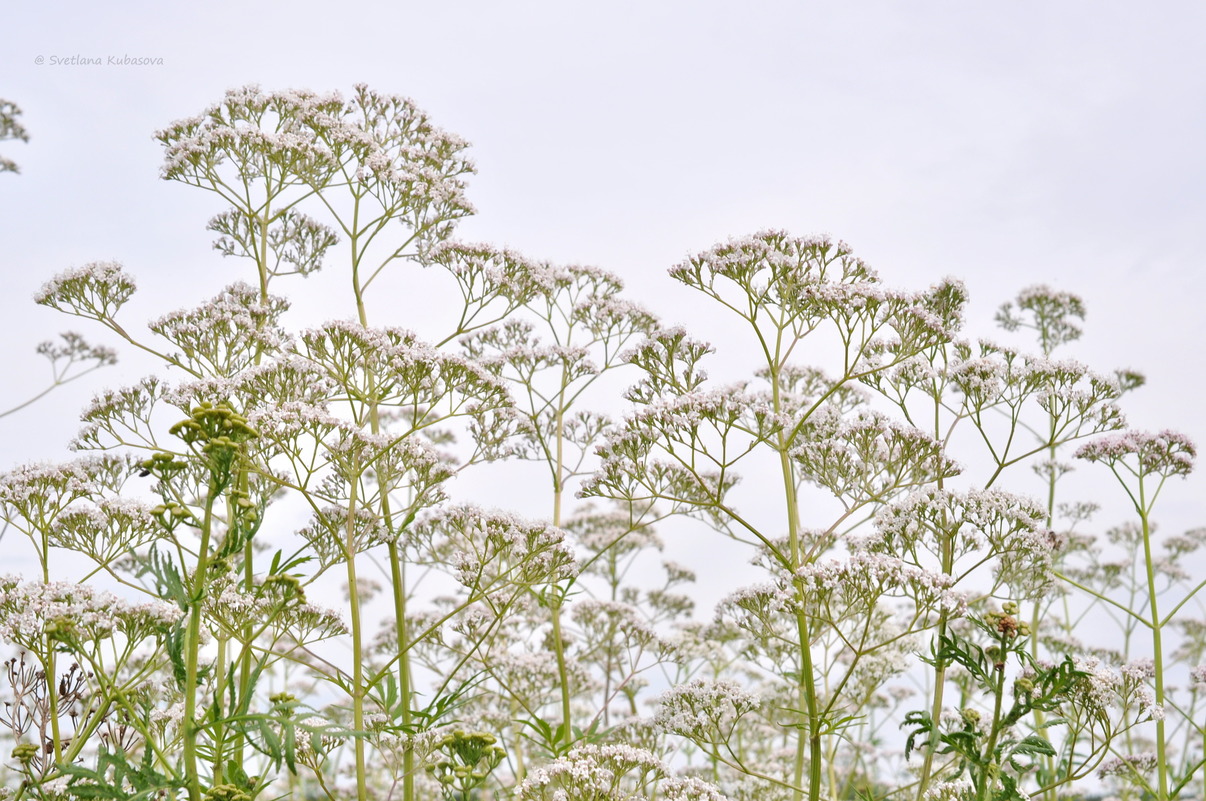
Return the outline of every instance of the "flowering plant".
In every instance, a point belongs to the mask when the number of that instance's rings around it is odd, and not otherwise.
[[[123,314],[138,285],[121,264],[100,261],[59,274],[39,291],[36,302],[92,322],[165,366],[132,386],[101,391],[83,412],[76,448],[96,453],[65,465],[25,465],[0,476],[0,506],[7,524],[27,538],[38,575],[0,578],[0,639],[18,649],[2,681],[9,795],[25,797],[243,799],[293,794],[320,798],[569,799],[1052,799],[1109,787],[1119,798],[1195,797],[1203,792],[1205,730],[1195,717],[1203,668],[1178,692],[1166,680],[1176,668],[1206,662],[1206,623],[1189,616],[1198,589],[1175,562],[1202,545],[1202,532],[1156,541],[1153,506],[1166,480],[1190,473],[1195,450],[1182,435],[1127,432],[1118,402],[1143,380],[1131,372],[1103,374],[1051,354],[1080,336],[1081,300],[1042,286],[1025,290],[997,316],[1006,331],[1033,330],[1039,352],[961,337],[966,290],[952,279],[920,292],[891,289],[842,242],[766,231],[718,245],[671,268],[670,276],[742,322],[750,371],[729,385],[713,386],[703,364],[716,349],[626,299],[619,278],[593,267],[555,265],[452,237],[468,214],[466,142],[439,129],[409,100],[359,87],[349,96],[245,88],[160,132],[164,178],[209,191],[223,206],[209,223],[220,254],[244,260],[249,274],[198,306],[162,315],[140,336]],[[759,581],[730,587],[710,618],[694,619],[693,567],[657,558],[666,538],[693,524],[746,551]],[[1101,544],[1078,532],[1094,511],[1059,494],[1073,455],[1110,467],[1138,516]],[[395,325],[387,275],[405,269],[436,272],[459,297],[429,336]],[[282,285],[341,267],[346,316],[296,328]],[[457,478],[498,474],[545,512],[530,519],[459,496]],[[1122,624],[1118,650],[1076,642],[1076,628],[1107,613]],[[105,361],[112,355],[70,339],[60,359]],[[1144,557],[1118,564],[1112,543]]]

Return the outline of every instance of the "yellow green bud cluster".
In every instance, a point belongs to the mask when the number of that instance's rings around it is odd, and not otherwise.
[[[169,516],[174,518],[181,519],[188,517],[190,513],[186,507],[172,501],[168,501],[152,508],[150,512],[153,516],[160,517]]]
[[[436,744],[436,748],[445,752],[448,756],[428,765],[427,769],[443,785],[457,785],[465,791],[482,784],[505,756],[505,750],[496,744],[496,736],[486,732],[468,732],[458,729],[441,738]]]
[[[238,490],[234,490],[229,493],[235,508],[235,512],[247,520],[253,522],[259,517],[259,511],[256,504],[249,498],[245,492]]]
[[[295,708],[299,705],[299,698],[288,692],[283,691],[274,694],[269,697],[270,702],[278,713],[285,717],[291,717]]]
[[[157,451],[149,458],[139,463],[139,467],[145,472],[159,474],[178,471],[185,468],[187,464],[181,461],[177,461],[172,453],[164,451]]]
[[[234,448],[238,443],[259,437],[259,433],[249,425],[247,419],[222,402],[215,406],[207,402],[203,402],[191,410],[190,417],[173,425],[169,432],[190,444],[203,441],[207,443],[203,450],[213,447]]]
[[[49,639],[66,642],[74,639],[77,629],[76,623],[69,617],[65,616],[60,616],[46,621],[43,627],[43,631]]]
[[[23,743],[16,746],[12,751],[11,756],[23,765],[28,766],[41,749],[37,745],[30,743]]]
[[[252,796],[247,792],[238,786],[231,784],[221,784],[208,789],[205,794],[206,801],[252,801]]]

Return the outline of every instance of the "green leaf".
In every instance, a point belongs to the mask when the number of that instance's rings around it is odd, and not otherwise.
[[[129,763],[125,753],[120,751],[109,751],[102,743],[97,754],[97,770],[91,770],[82,766],[64,763],[58,767],[70,777],[69,786],[72,796],[84,799],[112,799],[116,801],[135,801],[152,798],[166,789],[168,798],[176,795],[170,791],[185,787],[184,783],[155,770],[151,749],[145,749],[141,764],[136,767]]]
[[[1056,756],[1057,752],[1048,740],[1038,734],[1030,734],[1020,742],[1013,753],[1022,754],[1052,756]]]

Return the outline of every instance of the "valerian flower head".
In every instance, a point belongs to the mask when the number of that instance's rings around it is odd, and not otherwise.
[[[959,326],[967,291],[956,281],[946,281],[923,293],[906,293],[882,288],[875,273],[865,264],[852,256],[848,246],[824,238],[800,239],[779,231],[764,231],[742,239],[731,240],[672,268],[670,276],[721,301],[757,328],[768,322],[801,337],[828,319],[847,342],[860,337],[860,371],[881,369],[871,362],[886,352],[901,360],[930,347],[950,340]],[[878,339],[867,331],[889,330],[895,333],[895,340]]]
[[[970,778],[964,777],[958,779],[935,782],[925,791],[924,801],[962,801],[970,796],[975,788]]]
[[[811,608],[830,609],[829,620],[848,615],[871,616],[885,597],[908,597],[919,614],[942,611],[954,618],[966,613],[966,599],[961,593],[951,590],[955,580],[951,575],[921,568],[902,559],[879,553],[857,550],[848,560],[832,559],[814,562],[798,568],[794,575]]]
[[[1114,757],[1102,763],[1097,773],[1102,777],[1115,777],[1132,780],[1137,776],[1147,775],[1154,771],[1157,765],[1157,756],[1153,753],[1136,754]]]
[[[823,238],[795,238],[783,231],[768,230],[740,239],[731,239],[672,268],[669,275],[687,285],[713,295],[718,295],[717,279],[727,279],[760,304],[790,312],[798,308],[806,288],[827,284],[875,283],[879,278],[870,267],[852,255],[848,245]]]
[[[242,631],[249,619],[263,622],[263,634],[272,643],[283,640],[302,645],[346,634],[348,629],[339,612],[308,602],[298,580],[288,575],[272,575],[248,589],[228,574],[215,578],[208,588],[204,603],[206,622],[215,636],[228,637]]]
[[[163,535],[163,529],[153,516],[151,508],[146,504],[133,499],[119,497],[99,500],[96,504],[76,505],[70,507],[57,518],[49,534],[49,541],[56,546],[85,554],[101,565],[107,565],[126,553],[151,542]]]
[[[370,398],[381,406],[398,406],[417,411],[411,423],[418,428],[437,415],[472,415],[512,405],[510,395],[503,382],[480,365],[468,359],[443,352],[419,340],[413,332],[398,328],[371,328],[347,321],[331,321],[318,328],[302,332],[300,352],[333,381],[357,397]]]
[[[1206,693],[1206,664],[1201,664],[1191,668],[1190,673],[1191,689],[1195,692],[1201,694]]]
[[[728,801],[727,797],[714,785],[696,777],[688,776],[676,777],[665,780],[659,788],[663,796],[669,801]]]
[[[1122,428],[1125,420],[1116,402],[1124,390],[1117,378],[1091,372],[1085,364],[1071,360],[1054,360],[1041,356],[1028,355],[983,339],[976,347],[968,343],[958,343],[955,348],[955,357],[946,370],[956,390],[964,395],[966,406],[977,413],[998,406],[1006,406],[1016,414],[1027,402],[1033,402],[1045,412],[1065,440]]]
[[[103,493],[116,493],[132,470],[125,460],[111,456],[81,459],[61,465],[33,464],[20,466],[0,476],[0,515],[9,522],[26,531],[36,528],[45,531],[51,528],[61,513],[76,502]]]
[[[1118,705],[1121,700],[1124,683],[1122,675],[1104,663],[1096,656],[1074,657],[1075,666],[1083,675],[1078,681],[1078,692],[1073,696],[1086,709],[1098,713]]]
[[[676,327],[653,331],[644,342],[621,354],[621,358],[643,370],[647,375],[624,394],[627,399],[636,403],[648,404],[667,394],[685,395],[695,391],[707,380],[707,373],[698,366],[701,359],[715,350],[710,344],[691,338],[683,328]]]
[[[273,178],[281,182],[298,175],[313,179],[329,174],[337,167],[337,161],[330,147],[319,139],[320,121],[333,120],[343,109],[342,99],[336,94],[318,95],[310,92],[292,91],[264,93],[255,85],[227,91],[224,101],[211,107],[202,115],[178,121],[155,134],[165,149],[165,161],[162,172],[163,178],[201,186],[214,177],[221,166],[229,162],[244,179]]]
[[[351,515],[346,506],[333,504],[320,507],[312,512],[309,522],[296,533],[307,542],[323,568],[343,563],[356,554],[393,540],[395,536],[383,519],[368,508],[359,505]]]
[[[54,366],[56,376],[64,374],[66,366],[79,362],[95,361],[97,366],[114,365],[117,361],[116,351],[108,347],[91,345],[79,334],[72,331],[60,334],[61,344],[50,341],[43,342],[37,348],[37,353],[49,359]],[[66,363],[60,368],[60,363]]]
[[[163,633],[183,615],[178,607],[160,601],[134,603],[87,585],[70,582],[27,582],[15,576],[2,576],[0,583],[0,642],[12,643],[31,650],[40,651],[43,637],[52,634],[61,641],[80,644],[95,642],[121,633],[131,643]]]
[[[578,746],[549,765],[536,769],[520,784],[516,796],[517,801],[569,801],[580,798],[589,798],[595,801],[642,801],[654,795],[654,787],[670,773],[667,766],[651,752],[625,744],[607,745],[586,744]],[[707,798],[707,796],[680,795],[681,798]],[[690,787],[675,788],[680,794],[687,792]]]
[[[1034,499],[995,490],[973,490],[965,492],[928,488],[916,491],[900,502],[883,508],[876,516],[875,534],[858,538],[851,543],[857,548],[900,556],[917,565],[925,564],[948,550],[956,565],[955,574],[959,572],[958,561],[966,556],[978,563],[987,557],[996,559],[996,580],[1009,584],[1022,598],[1043,592],[1050,581],[1050,570],[1058,540],[1045,528],[1046,510]]]
[[[547,264],[531,260],[512,250],[495,248],[489,245],[447,241],[437,244],[424,255],[423,266],[441,266],[457,281],[468,310],[463,328],[477,327],[502,318],[509,312],[527,305],[539,296],[553,291],[556,283],[551,269]],[[478,318],[494,301],[501,301],[492,316],[482,323]]]
[[[688,683],[674,687],[661,696],[654,723],[665,731],[702,743],[721,745],[729,741],[739,720],[761,706],[761,698],[730,681],[714,681],[695,679]]]
[[[828,436],[808,438],[791,452],[806,479],[829,490],[848,504],[857,504],[871,499],[886,500],[903,489],[930,483],[958,475],[961,468],[944,454],[942,445],[924,432],[867,409],[843,422]]]
[[[34,297],[36,303],[79,316],[97,320],[111,320],[118,310],[133,295],[137,285],[118,262],[94,262],[63,272],[44,284]]]
[[[261,261],[265,254],[260,247],[266,244],[266,252],[271,255],[271,263],[264,265],[269,276],[281,276],[296,274],[305,277],[321,269],[326,252],[339,241],[334,231],[325,225],[292,208],[285,211],[267,229],[266,242],[259,241],[262,235],[260,221],[238,208],[233,208],[212,218],[207,227],[221,235],[213,247],[225,256],[241,256]]]
[[[566,532],[551,526],[525,521],[513,515],[466,505],[447,508],[431,514],[414,525],[408,534],[409,542],[418,552],[422,561],[449,564],[456,568],[457,581],[480,592],[494,592],[516,586],[528,587],[560,581],[577,575],[577,566],[571,551],[564,541]]]
[[[163,178],[222,191],[226,181],[235,180],[262,197],[223,196],[243,204],[240,213],[257,213],[286,190],[298,186],[300,195],[351,177],[361,197],[371,197],[392,217],[402,220],[415,231],[421,249],[447,237],[454,222],[474,211],[466,199],[463,176],[474,171],[465,155],[466,141],[438,129],[408,98],[377,93],[359,84],[348,101],[335,93],[321,95],[302,91],[265,92],[255,85],[233,90],[201,116],[178,121],[155,135],[165,149]],[[293,261],[297,272],[313,271],[316,252],[324,247],[301,247],[293,259],[288,258],[289,232],[313,234],[309,246],[328,244],[327,232],[313,229],[287,216],[268,235],[281,241],[275,262]],[[227,246],[238,249],[239,220],[232,219],[220,226]]]
[[[595,647],[601,650],[616,648],[627,648],[635,659],[642,651],[658,643],[659,638],[655,630],[634,606],[617,601],[585,599],[572,604],[571,617],[578,624],[585,648],[589,652]]]
[[[223,376],[232,376],[287,347],[290,339],[277,322],[290,305],[287,300],[273,296],[261,298],[259,291],[242,281],[229,286],[210,301],[194,309],[175,311],[149,323],[150,329],[181,349],[173,358],[201,374]]]
[[[1006,331],[1015,331],[1022,327],[1036,331],[1043,354],[1050,354],[1055,348],[1079,338],[1083,332],[1076,321],[1084,320],[1085,308],[1081,298],[1071,293],[1058,291],[1046,285],[1035,285],[1022,290],[1013,303],[1006,303],[997,311],[996,320]]]
[[[566,529],[591,558],[593,570],[604,575],[608,569],[607,563],[630,557],[647,549],[662,550],[663,542],[651,526],[638,524],[630,511],[618,506],[600,511],[589,504],[565,523]]]
[[[571,313],[571,321],[580,324],[588,330],[596,342],[605,346],[608,365],[620,357],[626,344],[634,338],[647,335],[656,325],[656,317],[640,305],[625,299],[609,295],[587,297],[574,304]]]
[[[1092,462],[1103,462],[1112,467],[1122,465],[1139,477],[1154,474],[1164,477],[1177,476],[1186,476],[1193,470],[1196,448],[1191,440],[1183,434],[1168,430],[1157,433],[1150,433],[1131,430],[1106,436],[1085,444],[1076,451],[1076,457]]]

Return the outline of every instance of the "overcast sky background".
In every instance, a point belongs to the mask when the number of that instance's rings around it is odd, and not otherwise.
[[[0,96],[20,104],[31,143],[0,143],[23,174],[0,176],[3,287],[0,310],[8,369],[0,390],[0,408],[40,389],[43,364],[32,352],[36,343],[66,328],[95,331],[29,301],[41,283],[62,269],[101,259],[121,260],[141,284],[132,322],[196,303],[246,272],[212,250],[205,222],[221,209],[208,194],[157,178],[162,155],[151,133],[176,119],[199,113],[234,85],[349,91],[354,82],[410,96],[442,126],[470,140],[479,172],[469,189],[480,214],[462,225],[460,237],[513,247],[534,257],[598,265],[624,276],[639,301],[706,338],[713,321],[664,272],[680,259],[726,238],[770,227],[843,238],[891,284],[920,289],[949,274],[965,279],[972,295],[971,331],[990,336],[993,311],[1023,287],[1040,282],[1084,295],[1089,312],[1086,339],[1063,353],[1103,370],[1126,366],[1144,370],[1150,383],[1127,402],[1128,417],[1139,429],[1176,428],[1206,442],[1202,412],[1206,220],[1206,5],[1198,2],[764,2],[739,8],[732,2],[470,2],[361,4],[212,2],[190,5],[122,1],[9,4],[0,59]],[[0,469],[25,460],[61,457],[81,403],[99,386],[129,383],[143,372],[131,359],[0,423]],[[1177,526],[1206,524],[1203,473],[1171,489],[1160,514]],[[51,66],[50,58],[162,57],[162,66]]]

